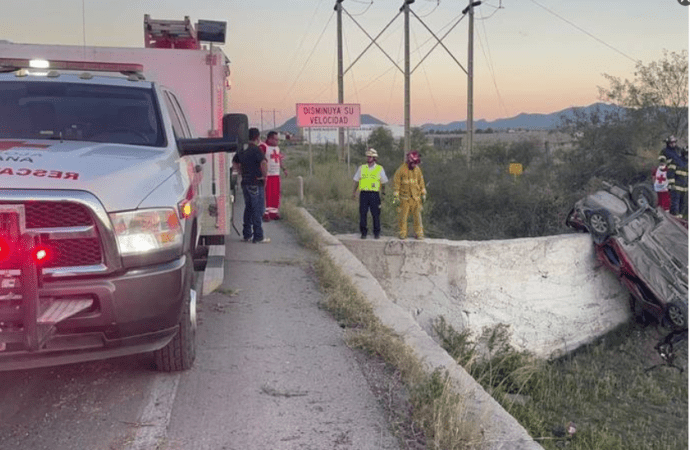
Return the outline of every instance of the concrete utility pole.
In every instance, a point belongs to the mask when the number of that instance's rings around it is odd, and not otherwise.
[[[468,73],[467,96],[467,126],[468,140],[468,162],[471,162],[473,143],[473,137],[474,133],[473,124],[473,51],[474,7],[480,5],[482,1],[474,1],[470,0],[470,4],[463,10],[463,14],[466,14],[469,9],[468,42]]]
[[[344,104],[344,81],[343,58],[343,48],[342,25],[342,4],[343,0],[336,0],[335,10],[337,13],[337,42],[338,64],[338,104]],[[340,126],[338,129],[338,141],[339,155],[344,155],[344,129]]]
[[[410,4],[414,3],[415,0],[405,0],[405,2],[401,9],[404,10],[404,26],[405,30],[404,47],[405,58],[404,69],[404,136],[404,151],[403,160],[405,155],[411,150],[410,133],[410,111],[411,107],[410,96],[410,57],[409,20]]]

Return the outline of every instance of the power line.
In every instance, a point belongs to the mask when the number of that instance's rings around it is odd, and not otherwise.
[[[484,32],[484,38],[486,41],[486,52],[482,43],[481,34],[479,39],[480,47],[487,63],[489,70],[498,99],[499,103],[503,109],[505,114],[507,115],[507,108],[506,108],[497,85],[496,77],[490,50],[488,38],[486,31],[485,25],[483,21],[486,18],[482,18],[482,28]],[[499,9],[497,9],[490,15],[492,15]]]
[[[636,63],[640,62],[631,57],[607,43],[601,39],[597,37],[570,21],[566,19],[542,5],[534,0],[530,0],[530,1],[556,17],[567,23],[582,32],[599,42],[625,57]]]
[[[433,105],[436,116],[438,117],[439,113],[436,101],[435,100],[429,79],[428,74],[424,65],[422,63],[422,68],[425,78],[429,92],[430,97]],[[416,33],[412,29],[412,33],[419,52],[421,55],[421,50],[419,45],[417,41]]]
[[[282,104],[295,86],[307,65],[309,61],[313,55],[319,43],[330,23],[330,22],[335,14],[335,12],[332,12],[325,26],[315,44],[312,50],[307,59],[300,70],[294,82],[286,92],[280,103]]]
[[[315,9],[310,20],[305,28],[304,34],[301,39],[292,56],[289,61],[289,65],[287,71],[291,69],[295,60],[296,62],[296,56],[301,49],[305,39],[311,29],[311,26],[321,4],[324,0],[320,0]]]

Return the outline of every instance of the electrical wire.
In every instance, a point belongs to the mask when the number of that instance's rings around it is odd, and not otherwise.
[[[497,97],[500,105],[503,109],[506,116],[508,115],[507,109],[504,103],[499,89],[497,84],[493,62],[491,55],[488,38],[484,22],[483,21],[481,26],[484,32],[484,38],[486,41],[486,52],[485,47],[482,43],[481,34],[479,39],[480,47],[487,63]]]
[[[352,16],[361,16],[365,14],[371,7],[373,4],[373,0],[371,0],[368,4],[364,11],[360,13],[356,14],[349,14]],[[367,4],[367,2],[355,0],[350,0],[356,3]]]
[[[440,5],[440,0],[428,0],[431,1],[436,1],[436,6],[429,12],[423,15],[418,15],[418,17],[423,18],[425,18],[432,14]]]
[[[392,102],[393,94],[393,90],[395,86],[395,82],[397,75],[397,70],[394,74],[393,81],[391,84],[391,90],[385,116],[388,123],[390,123],[389,117],[389,113]],[[401,40],[398,55],[398,59],[400,58],[400,54],[402,51],[404,44],[404,40],[405,39]]]
[[[350,72],[351,76],[353,89],[355,94],[356,103],[360,103],[358,93],[354,76],[353,71],[352,69]],[[348,60],[351,61],[351,58],[349,52],[349,48],[347,42],[347,40],[344,40],[346,53],[347,57]]]
[[[299,51],[301,51],[303,45],[307,35],[312,28],[311,27],[312,24],[320,6],[323,1],[324,0],[320,0],[315,9],[307,25],[304,30],[304,33],[293,53],[291,59],[290,57],[288,68],[286,69],[286,73],[290,72],[294,65],[294,61],[296,61],[296,57]]]
[[[530,0],[531,2],[540,7],[546,11],[577,29],[595,40],[634,62],[638,64],[639,60],[636,60],[597,37],[570,21],[566,19],[542,5],[534,0]]]
[[[427,85],[429,91],[429,95],[434,109],[435,115],[437,118],[439,115],[438,107],[435,100],[429,79],[428,74],[425,67],[423,63],[421,65]],[[417,42],[417,38],[413,29],[412,31],[413,37],[418,49],[420,49],[419,53],[421,58],[421,48]]]
[[[287,91],[286,91],[284,96],[280,103],[282,104],[295,86],[305,69],[307,65],[314,53],[324,34],[335,14],[335,11],[333,11],[320,35],[307,59],[300,70],[295,80]]]

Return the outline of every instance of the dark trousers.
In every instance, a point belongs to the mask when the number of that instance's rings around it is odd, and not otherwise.
[[[262,223],[265,205],[264,189],[264,185],[244,185],[243,183],[242,188],[245,205],[243,220],[243,238],[247,240],[251,239],[255,242],[263,240],[264,236],[263,234]]]
[[[360,231],[362,235],[367,236],[367,214],[370,210],[373,220],[373,231],[375,236],[379,235],[381,230],[380,221],[380,208],[381,202],[379,192],[371,191],[360,191],[359,201],[360,223]]]
[[[673,189],[669,189],[670,197],[670,213],[674,215],[683,214],[687,214],[687,210],[688,206],[687,201],[687,192],[680,191]]]

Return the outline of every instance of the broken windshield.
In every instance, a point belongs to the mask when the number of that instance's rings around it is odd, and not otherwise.
[[[153,91],[148,89],[88,84],[53,82],[35,82],[21,80],[0,83],[0,139],[49,139],[74,140],[149,146],[165,146],[165,141]]]

